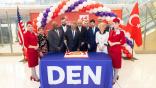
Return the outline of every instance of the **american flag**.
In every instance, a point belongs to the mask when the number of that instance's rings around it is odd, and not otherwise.
[[[24,24],[21,19],[20,13],[19,12],[19,8],[17,6],[17,13],[18,27],[18,35],[19,43],[20,45],[24,45],[24,35],[25,29],[24,28]]]

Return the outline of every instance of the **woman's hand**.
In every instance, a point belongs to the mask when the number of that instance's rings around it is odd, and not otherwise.
[[[109,45],[112,46],[120,44],[120,42],[110,42],[109,40]]]
[[[35,48],[33,49],[38,50],[39,46],[39,45],[33,47]]]
[[[98,47],[98,49],[101,51],[103,51],[103,46],[102,48],[99,44]]]

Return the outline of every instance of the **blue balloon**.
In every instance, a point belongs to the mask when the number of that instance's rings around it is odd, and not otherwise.
[[[99,16],[100,12],[98,12],[94,14],[97,16]]]
[[[132,49],[134,46],[134,45],[132,41],[127,38],[126,37],[126,42]]]
[[[47,24],[45,22],[41,21],[41,26],[43,27]]]
[[[103,16],[103,12],[101,12],[100,11],[99,16]]]
[[[50,8],[47,8],[46,11],[46,13],[50,12]]]
[[[70,6],[70,9],[73,10],[75,8],[74,4]]]
[[[67,12],[65,13],[69,12],[68,8],[65,12]]]
[[[81,4],[85,1],[83,0],[80,0],[78,1],[80,5]]]
[[[42,15],[46,18],[48,15],[48,13],[46,12]]]
[[[74,5],[75,7],[79,5],[79,2],[75,2]]]

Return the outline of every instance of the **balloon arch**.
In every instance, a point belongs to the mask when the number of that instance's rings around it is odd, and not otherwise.
[[[45,25],[58,16],[63,14],[67,12],[87,12],[92,14],[96,14],[94,15],[101,17],[102,19],[106,19],[106,20],[115,18],[116,16],[117,18],[116,14],[113,13],[110,8],[108,8],[102,4],[94,1],[88,0],[65,0],[61,1],[56,5],[50,7],[44,10],[42,14],[41,12],[37,18],[37,27],[45,27]]]
[[[48,23],[52,20],[58,16],[68,12],[87,12],[91,14],[95,14],[96,16],[100,17],[104,20],[113,20],[116,16],[117,18],[117,15],[111,11],[111,9],[107,7],[100,3],[90,0],[63,0],[63,1],[61,0],[59,3],[54,5],[55,6],[49,6],[51,7],[47,8],[41,13],[39,15],[37,18],[37,21],[35,23],[37,26],[37,28],[41,27],[45,27],[47,23]],[[133,45],[132,40],[130,37],[130,34],[129,34],[125,32],[127,40],[127,42],[123,47],[122,49],[123,53],[124,56],[130,59],[133,57],[132,53],[132,49]]]

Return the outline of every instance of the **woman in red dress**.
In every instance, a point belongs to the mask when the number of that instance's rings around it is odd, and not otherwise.
[[[36,73],[36,68],[35,68],[38,64],[38,49],[39,45],[38,44],[38,40],[36,35],[33,31],[33,29],[32,22],[28,21],[27,24],[27,31],[24,36],[24,44],[27,49],[28,63],[28,65],[31,69],[32,74],[31,75],[30,79],[38,82],[39,80],[39,79]]]
[[[121,47],[126,41],[125,35],[123,31],[121,31],[120,27],[119,29],[120,20],[117,18],[116,17],[113,21],[114,30],[111,30],[110,33],[108,41],[109,45],[111,46],[108,48],[110,57],[111,57],[114,71],[113,82],[114,85],[116,81],[119,77],[118,74],[120,67],[121,69],[121,64],[122,56]]]

